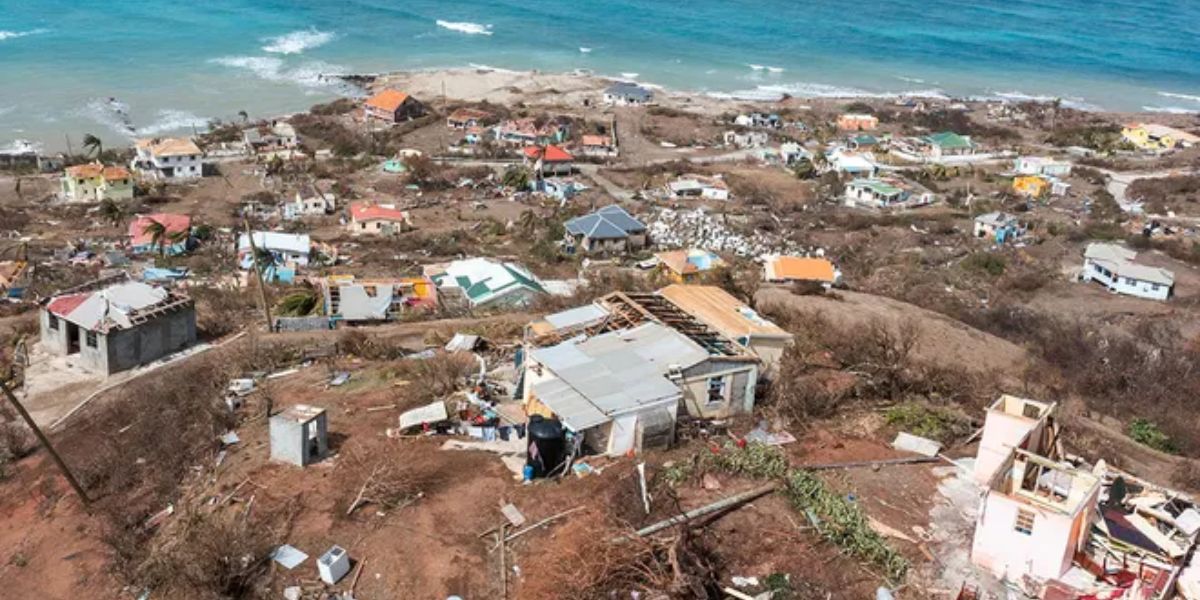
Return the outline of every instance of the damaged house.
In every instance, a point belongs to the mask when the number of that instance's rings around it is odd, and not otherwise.
[[[538,296],[548,293],[542,283],[530,272],[522,266],[512,262],[501,262],[488,258],[479,257],[459,260],[446,264],[426,265],[423,273],[436,284],[443,302],[464,305],[474,309],[501,307],[528,307]]]
[[[321,284],[325,315],[333,322],[394,321],[415,310],[429,310],[437,307],[437,290],[432,280],[424,277],[417,277],[390,279],[356,279],[353,275],[329,276]]]
[[[583,436],[588,449],[612,456],[668,444],[673,440],[674,425],[681,405],[688,415],[704,418],[723,418],[752,411],[761,359],[658,294],[615,292],[591,304],[550,315],[526,327],[526,354],[519,389],[528,414],[558,417],[567,429]]]
[[[1195,564],[1193,553],[1200,524],[1200,513],[1186,495],[1151,484],[1104,464],[1088,465],[1064,453],[1056,415],[1057,405],[1004,395],[988,409],[974,472],[975,479],[985,486],[971,552],[972,563],[1019,588],[1028,596],[1045,599],[1085,599],[1122,598],[1160,600],[1181,596],[1188,599],[1200,598],[1200,571]]]
[[[108,375],[149,363],[194,344],[197,338],[194,305],[188,295],[130,280],[126,274],[115,277],[99,280],[60,292],[44,304],[40,312],[41,347],[50,354],[76,356],[78,365],[88,370]]]

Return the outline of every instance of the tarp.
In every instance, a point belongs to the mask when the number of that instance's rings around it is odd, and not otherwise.
[[[400,415],[399,420],[400,429],[404,430],[427,423],[435,423],[447,420],[448,416],[445,405],[443,401],[438,400],[427,405],[407,411]]]

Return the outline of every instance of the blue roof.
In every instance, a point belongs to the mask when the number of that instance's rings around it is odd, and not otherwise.
[[[582,235],[592,239],[620,239],[632,234],[644,232],[646,228],[644,224],[633,217],[621,207],[617,205],[609,205],[593,213],[572,219],[564,225],[568,233],[575,235]]]

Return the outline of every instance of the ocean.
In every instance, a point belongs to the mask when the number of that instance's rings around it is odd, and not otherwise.
[[[1062,98],[1066,105],[1090,109],[1200,113],[1200,3],[1195,0],[977,0],[864,0],[860,1],[694,0],[683,6],[662,0],[439,1],[435,0],[206,0],[198,3],[137,0],[0,0],[0,148],[22,138],[58,150],[92,132],[113,146],[141,136],[192,131],[214,118],[235,119],[241,110],[258,117],[301,110],[349,90],[324,75],[480,65],[497,68],[566,71],[578,69],[690,91],[739,97],[920,95],[982,98]]]

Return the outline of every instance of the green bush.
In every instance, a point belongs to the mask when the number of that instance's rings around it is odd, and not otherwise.
[[[1176,443],[1153,422],[1138,417],[1129,424],[1127,432],[1129,437],[1141,444],[1159,451],[1174,454],[1178,453],[1179,449]]]
[[[970,432],[971,426],[966,420],[951,411],[913,402],[908,402],[891,407],[885,411],[885,418],[887,423],[909,433],[944,443],[952,441]]]
[[[994,277],[1002,275],[1006,269],[1007,261],[1001,256],[986,252],[977,252],[967,257],[962,263],[964,267],[969,270],[982,272]]]

